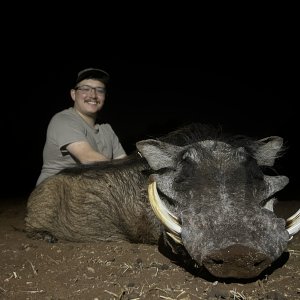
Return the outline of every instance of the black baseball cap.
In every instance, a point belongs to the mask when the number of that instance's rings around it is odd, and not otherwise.
[[[86,79],[93,79],[98,80],[107,85],[108,82],[110,77],[108,73],[105,71],[101,69],[93,68],[87,68],[82,70],[78,73],[77,78],[75,82],[75,86],[76,85],[80,82]]]

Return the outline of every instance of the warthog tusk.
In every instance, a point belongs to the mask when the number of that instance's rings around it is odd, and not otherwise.
[[[168,235],[176,242],[183,245],[183,243],[180,237],[179,236],[167,231],[166,232],[167,236]]]
[[[297,212],[287,219],[286,220],[286,228],[289,233],[291,238],[289,239],[292,239],[293,235],[300,231],[300,208]]]
[[[152,208],[155,214],[158,218],[167,228],[170,232],[166,233],[173,238],[175,242],[181,243],[183,243],[182,242],[179,236],[181,233],[181,226],[179,223],[178,219],[175,215],[171,213],[160,198],[158,194],[155,181],[153,181],[153,182],[149,184],[148,189],[149,200]]]

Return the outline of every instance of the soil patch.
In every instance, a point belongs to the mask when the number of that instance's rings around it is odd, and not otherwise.
[[[0,299],[114,299],[130,300],[137,299],[167,299],[171,300],[208,299],[256,299],[300,299],[300,237],[299,233],[292,239],[287,250],[277,264],[257,279],[247,282],[226,282],[217,280],[204,275],[192,274],[162,254],[155,245],[135,244],[123,242],[76,243],[59,241],[54,244],[28,238],[24,232],[24,219],[26,212],[26,199],[0,199]],[[276,208],[278,214],[285,217],[299,209],[300,201],[285,201],[279,203]]]

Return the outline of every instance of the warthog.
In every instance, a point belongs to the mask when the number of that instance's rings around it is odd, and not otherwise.
[[[283,139],[275,136],[257,140],[241,136],[222,136],[202,125],[192,124],[160,138],[139,141],[136,145],[138,151],[132,154],[127,159],[81,166],[65,170],[47,179],[35,188],[28,199],[26,222],[26,229],[30,237],[44,238],[51,242],[59,239],[78,242],[126,240],[137,243],[157,243],[162,240],[169,249],[183,257],[182,262],[206,269],[213,275],[220,278],[253,278],[259,275],[283,254],[290,239],[299,229],[299,212],[286,221],[276,216],[273,210],[274,194],[285,187],[289,179],[285,176],[274,176],[263,174],[283,152]]]

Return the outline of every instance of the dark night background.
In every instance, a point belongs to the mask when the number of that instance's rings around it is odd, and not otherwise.
[[[34,22],[19,22],[15,29],[3,33],[2,40],[1,133],[2,173],[0,197],[26,197],[34,187],[42,165],[42,154],[48,122],[55,113],[73,105],[69,92],[78,71],[87,67],[98,67],[110,72],[111,80],[105,105],[99,119],[110,123],[118,135],[126,151],[130,154],[138,140],[161,135],[180,126],[193,122],[207,123],[223,127],[223,131],[262,138],[273,135],[282,136],[288,149],[284,157],[276,162],[277,173],[290,177],[290,184],[281,192],[283,197],[299,199],[297,191],[299,180],[298,130],[299,70],[299,51],[296,19],[282,11],[282,6],[273,15],[269,8],[263,11],[254,7],[251,12],[247,7],[249,15],[247,19],[243,9],[231,14],[238,17],[234,19],[220,9],[221,20],[212,10],[211,18],[205,20],[198,16],[194,18],[184,15],[186,22],[176,14],[171,21],[161,12],[162,26],[154,28],[158,23],[157,15],[146,16],[140,13],[129,27],[129,16],[123,23],[119,19],[106,24],[103,20],[92,23],[85,23],[81,20],[81,27],[64,19],[64,27],[58,27],[58,12],[48,17],[49,24],[44,24],[45,15],[39,14]],[[146,30],[141,24],[142,18],[149,25]],[[202,11],[202,17],[207,13]]]
[[[99,119],[111,123],[127,152],[133,151],[135,142],[141,139],[158,136],[183,125],[193,122],[208,123],[223,127],[223,131],[228,132],[245,134],[259,138],[274,135],[282,136],[289,150],[275,165],[279,173],[290,177],[290,183],[284,191],[290,197],[297,198],[296,188],[299,181],[298,168],[299,162],[298,153],[298,111],[296,104],[298,97],[295,91],[298,79],[290,63],[281,61],[270,63],[269,57],[257,59],[240,58],[230,63],[217,63],[211,58],[201,63],[187,59],[169,59],[164,61],[126,58],[119,55],[100,59],[82,60],[70,60],[62,62],[48,62],[44,59],[33,61],[15,61],[17,69],[8,69],[11,75],[8,103],[4,103],[4,107],[1,130],[4,135],[2,142],[4,169],[2,173],[2,197],[27,196],[34,186],[42,164],[42,152],[48,123],[53,114],[72,105],[69,91],[78,71],[86,67],[99,67],[108,71],[112,78],[105,105]],[[26,76],[19,80],[17,75],[26,70]]]

